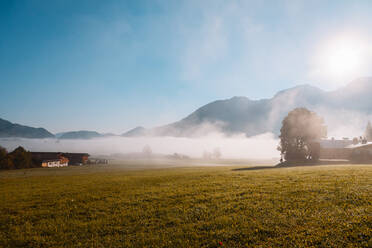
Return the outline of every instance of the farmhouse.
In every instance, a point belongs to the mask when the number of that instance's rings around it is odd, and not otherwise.
[[[71,165],[80,165],[87,164],[90,156],[88,153],[62,153],[63,155],[64,156],[68,158]]]
[[[341,140],[329,139],[331,140],[323,140],[319,141],[320,145],[320,159],[337,159],[350,160],[351,150],[346,148],[347,146],[352,145],[353,141],[346,138],[345,138]]]
[[[43,167],[59,167],[68,166],[70,160],[61,153],[55,152],[32,152],[31,155],[32,155],[32,159],[34,163],[42,166]]]
[[[41,167],[63,167],[68,166],[68,162],[63,163],[62,164],[60,159],[57,159],[53,160],[43,160],[41,165],[43,166]]]
[[[345,148],[352,150],[350,158],[350,160],[357,162],[372,162],[372,142],[368,142],[364,144],[359,144],[351,145]]]
[[[318,143],[320,143],[320,159],[348,160],[356,162],[372,162],[372,142],[359,141],[356,143],[349,139],[345,138],[341,140],[330,139],[332,140],[322,140]]]
[[[86,164],[88,161],[89,154],[85,153],[71,153],[51,152],[31,152],[33,162],[42,166],[43,167],[61,167],[71,165],[77,165]]]

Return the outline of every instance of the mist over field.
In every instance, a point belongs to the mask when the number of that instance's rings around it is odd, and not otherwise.
[[[226,134],[223,129],[227,125],[221,121],[216,124],[204,123],[198,125],[192,126],[192,128],[186,126],[185,130],[189,130],[188,137],[157,136],[155,133],[144,133],[143,136],[135,137],[111,136],[101,136],[97,138],[89,138],[85,139],[81,138],[70,139],[48,138],[40,139],[18,138],[14,137],[6,138],[0,138],[0,145],[11,151],[20,146],[32,152],[65,152],[88,153],[93,156],[106,155],[104,156],[136,153],[138,154],[143,152],[144,147],[149,146],[153,154],[162,155],[171,155],[175,153],[188,156],[192,158],[201,158],[207,153],[212,154],[217,148],[221,153],[221,158],[228,159],[257,159],[264,160],[280,157],[280,152],[276,150],[279,143],[279,130],[275,133],[271,132],[267,132],[248,137],[245,133],[235,134]],[[332,109],[318,106],[314,106],[310,109],[318,113],[323,118],[328,129],[327,138],[334,137],[338,139],[345,137],[351,138],[358,137],[364,134],[365,125],[371,118],[368,114],[357,111],[342,109]],[[280,127],[281,120],[277,119],[275,124],[269,122],[271,125]],[[283,113],[276,113],[277,117]]]
[[[131,138],[115,136],[113,137],[100,138],[85,140],[69,140],[47,139],[31,139],[9,138],[0,139],[0,145],[9,150],[13,150],[20,145],[26,149],[32,151],[67,152],[86,152],[92,155],[107,155],[121,153],[132,153],[141,152],[145,146],[149,146],[154,154],[172,154],[177,153],[196,158],[202,157],[204,152],[208,152],[212,153],[214,149],[218,148],[222,154],[222,158],[239,158],[262,159],[270,159],[274,157],[279,157],[279,153],[276,149],[279,141],[271,132],[248,138],[243,135],[239,135],[228,137],[216,133],[214,134],[199,138],[171,137],[141,137]]]

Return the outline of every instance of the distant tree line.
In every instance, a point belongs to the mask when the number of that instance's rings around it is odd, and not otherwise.
[[[20,146],[11,152],[10,153],[4,148],[0,146],[0,169],[16,169],[29,168],[40,167],[32,162],[32,157],[31,152],[26,151],[23,147]]]

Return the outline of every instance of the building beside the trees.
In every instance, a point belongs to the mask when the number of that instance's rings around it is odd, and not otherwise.
[[[320,141],[320,159],[338,159],[349,160],[351,154],[351,150],[346,148],[347,147],[353,144],[353,141],[349,139],[345,138],[344,139],[338,140],[335,139],[323,140]]]
[[[358,139],[354,138],[353,140],[345,138],[341,140],[329,139],[331,140],[322,140],[318,143],[320,143],[320,159],[342,160],[346,160],[358,162],[372,162],[372,142],[367,142],[367,140],[361,137]]]
[[[55,159],[53,160],[43,160],[41,165],[43,166],[41,167],[63,167],[68,166],[68,162],[61,162],[61,160],[59,159]]]
[[[70,165],[78,165],[87,164],[88,162],[89,154],[85,153],[72,153],[50,152],[31,152],[33,163],[34,163],[41,166],[42,167],[62,167]]]

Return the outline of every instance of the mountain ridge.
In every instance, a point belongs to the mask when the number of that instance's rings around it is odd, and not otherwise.
[[[104,137],[104,135],[99,133],[95,131],[79,130],[81,131],[73,131],[65,132],[58,138],[61,139],[90,139],[95,138]]]
[[[44,128],[36,128],[22,125],[5,120],[0,118],[0,137],[3,138],[13,137],[26,138],[52,138],[55,136]]]
[[[253,100],[246,97],[233,97],[228,99],[215,101],[207,104],[199,108],[186,117],[176,122],[148,130],[147,133],[157,136],[183,136],[187,137],[192,136],[199,136],[199,128],[204,135],[208,131],[217,131],[228,135],[239,134],[243,133],[247,136],[252,136],[267,132],[279,133],[281,121],[289,111],[297,107],[306,107],[310,109],[326,116],[332,115],[331,112],[352,111],[367,115],[372,114],[372,99],[368,96],[372,94],[372,77],[367,77],[355,80],[343,87],[332,91],[326,91],[314,86],[307,84],[300,85],[277,92],[272,98]],[[215,130],[203,128],[203,125],[215,126]]]
[[[318,87],[307,84],[303,84],[279,91],[271,98],[252,100],[244,96],[235,96],[228,99],[216,100],[202,106],[180,120],[164,125],[147,129],[140,126],[123,133],[121,137],[162,136],[185,137],[196,137],[206,135],[209,133],[218,132],[228,135],[243,134],[247,136],[252,136],[267,132],[279,133],[281,122],[288,112],[297,107],[305,107],[318,113],[322,116],[327,117],[326,123],[335,126],[338,122],[347,121],[355,116],[367,116],[372,115],[372,77],[366,77],[354,80],[345,86],[332,91],[327,91],[323,90]],[[113,134],[103,134],[93,131],[75,131],[60,133],[54,135],[43,128],[34,128],[12,123],[6,120],[0,119],[0,137],[46,138],[71,139],[89,139],[102,137],[113,136]],[[333,118],[338,115],[343,116],[345,119]]]

